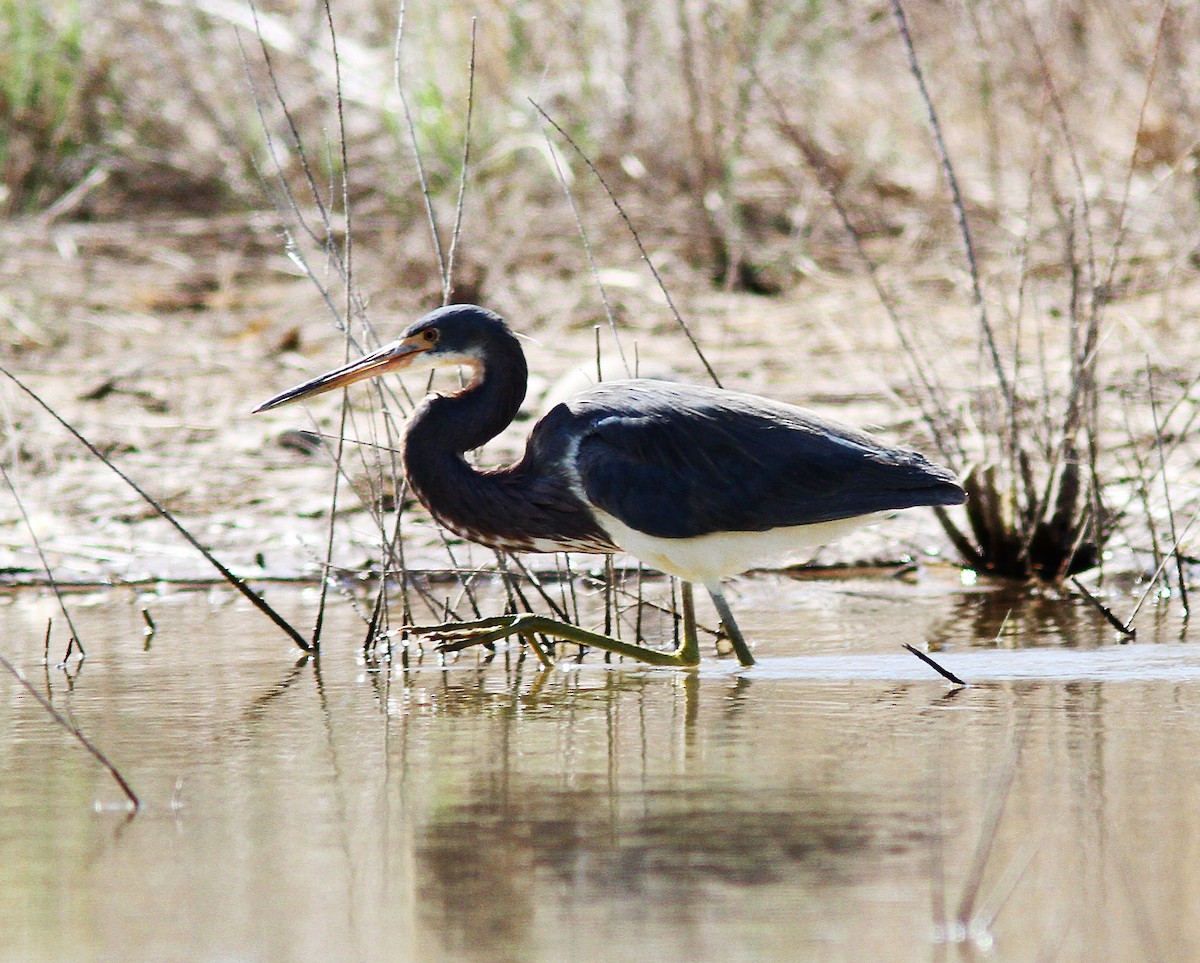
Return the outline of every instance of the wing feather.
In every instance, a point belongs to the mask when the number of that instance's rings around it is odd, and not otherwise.
[[[687,538],[723,531],[763,531],[777,527],[814,524],[914,506],[960,503],[965,497],[951,473],[912,451],[886,446],[867,435],[798,408],[739,393],[650,381],[630,381],[605,384],[567,403],[579,437],[575,466],[583,492],[592,504],[635,529],[657,537]]]

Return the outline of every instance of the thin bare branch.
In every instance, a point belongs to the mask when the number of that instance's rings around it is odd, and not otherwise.
[[[943,134],[941,125],[916,54],[901,0],[891,0],[891,5],[910,68],[918,87],[927,116],[941,166],[948,183],[971,280],[972,297],[978,321],[999,384],[1008,406],[1010,419],[1015,416],[1015,401],[987,312],[973,239],[967,215],[965,203]]]
[[[188,544],[203,556],[222,576],[225,580],[250,601],[252,605],[265,615],[305,652],[311,652],[312,648],[308,641],[246,583],[223,564],[188,531],[170,512],[120,469],[91,442],[61,416],[35,392],[9,370],[0,365],[0,372],[44,410],[93,455],[114,473],[180,534]]]
[[[466,192],[469,176],[471,133],[475,97],[474,93],[476,62],[476,40],[477,18],[472,17],[468,76],[467,104],[460,171],[460,178],[455,210],[455,219],[443,279],[443,289],[442,304],[449,304],[453,289],[453,276],[456,254],[461,237],[461,231],[464,214]]]
[[[426,215],[438,268],[439,276],[443,278],[448,276],[447,262],[434,209],[415,124],[408,99],[402,81],[402,55],[406,7],[406,0],[401,0],[394,46],[393,65],[394,85],[401,103],[425,208]]]
[[[57,580],[43,550],[41,542],[31,521],[18,491],[2,461],[0,461],[0,473],[12,496],[32,541],[57,602],[70,630],[72,643],[78,647],[81,655],[87,655],[79,634],[74,624]],[[49,643],[49,626],[47,632],[47,650]]]
[[[1130,149],[1130,154],[1126,167],[1121,199],[1118,210],[1116,238],[1110,256],[1104,282],[1105,296],[1111,298],[1113,282],[1119,261],[1120,253],[1128,228],[1126,217],[1138,152],[1141,146],[1147,111],[1161,54],[1165,25],[1172,6],[1169,0],[1163,0],[1155,35],[1151,62],[1139,111],[1137,125]]]
[[[567,142],[580,157],[600,183],[625,224],[668,304],[669,309],[703,365],[707,373],[717,387],[721,387],[721,383],[715,371],[704,354],[697,340],[684,320],[674,300],[645,247],[637,230],[623,207],[597,167],[571,136],[535,101],[530,98],[530,103],[537,111]]]
[[[912,645],[906,643],[902,646],[912,654],[931,667],[938,673],[949,681],[956,685],[965,687],[969,684],[955,674],[941,665],[929,655],[921,651]]]

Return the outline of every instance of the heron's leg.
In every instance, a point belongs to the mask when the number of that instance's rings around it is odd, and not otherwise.
[[[683,639],[677,653],[688,664],[694,665],[699,663],[700,657],[694,608],[693,586],[690,582],[681,579],[680,583],[683,614]]]
[[[458,651],[474,645],[493,642],[515,634],[529,641],[537,632],[578,644],[601,649],[652,665],[682,667],[698,665],[699,655],[690,585],[684,584],[684,638],[679,648],[672,652],[666,652],[643,645],[627,642],[540,615],[525,613],[494,617],[468,622],[426,626],[405,626],[407,631],[426,636],[437,643],[440,651]],[[549,657],[540,646],[534,646],[535,653],[545,666],[551,664]]]
[[[723,625],[741,665],[746,666],[754,665],[755,661],[726,601],[720,582],[715,582],[706,585]]]

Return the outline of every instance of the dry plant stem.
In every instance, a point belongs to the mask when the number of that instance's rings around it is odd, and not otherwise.
[[[963,199],[956,174],[945,143],[940,122],[918,61],[901,0],[891,0],[891,5],[912,74],[917,84],[927,115],[939,160],[950,189],[956,217],[972,284],[972,295],[978,322],[990,356],[996,376],[1007,405],[1010,422],[1015,416],[1015,404],[1013,394],[1000,357],[994,334],[987,313],[980,279],[976,254]]]
[[[1099,611],[1106,620],[1123,636],[1131,639],[1136,636],[1136,629],[1123,622],[1076,578],[1072,577],[1071,582],[1084,598],[1088,602]]]
[[[465,199],[469,173],[471,133],[471,128],[474,106],[474,90],[476,63],[476,38],[477,18],[472,16],[469,60],[468,67],[468,83],[467,104],[460,172],[460,178],[455,210],[455,219],[443,279],[443,290],[442,301],[443,305],[450,303],[453,288],[453,276],[456,254],[461,235],[465,204]]]
[[[323,230],[323,236],[319,236],[308,223],[285,176],[261,100],[249,77],[249,65],[241,39],[241,33],[237,33],[239,48],[260,123],[279,185],[279,192],[267,191],[284,215],[284,205],[277,199],[281,195],[285,198],[293,219],[316,246],[323,250],[339,277],[347,287],[347,300],[353,301],[355,312],[369,328],[364,306],[349,285],[348,264],[339,256],[334,238],[333,219],[319,189],[297,127],[280,85],[268,47],[261,30],[257,10],[252,1],[251,9],[257,37],[274,95],[287,123],[291,142],[295,149]],[[312,271],[290,231],[285,229],[287,254],[317,287],[339,330],[347,330],[348,309],[345,319],[337,308],[329,292]],[[334,36],[333,46],[339,127],[341,133],[343,177],[343,202],[348,194],[348,186],[345,181],[347,166],[344,131],[341,68]],[[350,230],[348,204],[345,231],[348,251]],[[331,16],[326,8],[329,30],[333,32]],[[265,188],[267,182],[260,172]]]
[[[74,736],[77,741],[107,770],[120,787],[129,801],[134,814],[140,809],[140,800],[129,784],[112,762],[82,732],[50,703],[45,697],[40,694],[17,667],[4,656],[0,654],[0,663],[33,697],[46,712],[61,726]]]
[[[605,563],[603,588],[604,608],[604,628],[603,633],[607,636],[614,636],[614,625],[619,616],[615,608],[614,586],[615,574],[615,569],[611,555],[605,555]]]
[[[331,226],[332,220],[322,199],[322,193],[315,181],[299,131],[280,86],[269,47],[262,33],[257,6],[254,0],[250,0],[250,7],[261,52],[275,96],[287,123],[292,145],[297,152],[313,202],[317,207],[321,222],[327,226]],[[255,100],[259,108],[260,124],[267,137],[268,146],[283,193],[291,204],[296,221],[306,231],[313,242],[323,247],[328,244],[329,238],[319,238],[309,227],[283,174],[284,168],[276,154],[269,127],[262,113],[261,105],[256,93]]]
[[[382,607],[380,618],[387,622],[387,607],[379,600],[386,599],[389,572],[395,571],[400,577],[402,611],[401,618],[404,623],[411,622],[411,603],[409,595],[409,579],[406,565],[402,535],[403,515],[402,506],[408,483],[399,464],[399,454],[393,438],[393,421],[390,416],[385,418],[386,429],[389,445],[375,446],[370,450],[374,453],[374,473],[366,470],[366,476],[372,480],[372,507],[377,505],[380,509],[375,518],[379,533],[381,552],[381,572],[375,609]],[[393,528],[390,534],[383,510],[383,491],[375,489],[375,481],[386,478],[384,460],[385,453],[389,460],[390,476],[393,481],[395,511]],[[366,465],[366,450],[362,450],[362,462]]]
[[[1131,505],[1135,497],[1139,501],[1147,526],[1154,569],[1158,569],[1162,561],[1163,553],[1160,543],[1159,530],[1152,510],[1149,486],[1156,473],[1149,468],[1141,451],[1137,435],[1129,413],[1128,398],[1123,396],[1123,414],[1125,427],[1129,437],[1128,449],[1134,462],[1134,471],[1132,477],[1136,479],[1136,494],[1129,499]]]
[[[248,80],[263,133],[279,184],[279,191],[270,190],[267,176],[255,163],[255,168],[261,180],[265,191],[277,208],[281,220],[287,220],[289,212],[293,221],[305,232],[312,242],[328,252],[333,229],[331,220],[325,211],[298,134],[274,76],[272,63],[268,58],[266,62],[284,113],[288,120],[301,162],[301,166],[309,181],[309,188],[319,209],[326,232],[326,239],[321,239],[309,225],[283,173],[284,168],[278,156],[274,138],[271,134],[262,102],[252,84]],[[312,271],[290,228],[284,227],[285,250],[288,257],[315,285],[331,315],[338,330],[345,330],[345,323],[329,292]],[[239,32],[237,38],[244,68],[249,76],[249,62]]]
[[[688,106],[686,127],[691,140],[691,153],[694,166],[688,191],[696,200],[696,208],[706,234],[713,268],[719,271],[723,269],[727,279],[732,272],[727,242],[722,236],[713,214],[709,209],[706,202],[714,179],[713,170],[715,162],[711,155],[711,144],[703,135],[704,116],[699,79],[696,63],[697,46],[688,12],[686,0],[675,0],[676,21],[680,35],[680,57]]]
[[[0,373],[10,380],[44,410],[93,455],[115,474],[181,535],[188,544],[202,555],[222,576],[225,580],[250,601],[252,605],[265,615],[305,652],[312,652],[311,646],[306,639],[240,578],[233,573],[194,537],[173,515],[119,468],[22,381],[1,365]]]
[[[811,140],[793,126],[788,119],[785,107],[775,94],[755,73],[756,81],[776,111],[778,127],[800,152],[813,175],[828,198],[853,245],[857,256],[865,269],[873,289],[889,319],[923,392],[917,394],[917,403],[942,458],[960,464],[965,456],[954,435],[947,438],[942,426],[951,420],[943,389],[930,373],[928,364],[917,348],[890,295],[885,288],[877,265],[866,249],[861,235],[842,200],[840,190],[825,161],[819,154]],[[956,443],[953,451],[950,446],[950,441]]]
[[[903,647],[922,661],[928,665],[945,678],[956,685],[966,687],[968,684],[958,676],[946,669],[930,656],[909,644],[905,643]]]
[[[393,57],[393,80],[403,111],[426,213],[439,274],[443,279],[448,276],[447,262],[440,235],[422,155],[420,150],[415,126],[407,96],[402,83],[402,55],[406,6],[405,0],[400,1]]]
[[[1133,610],[1127,620],[1127,624],[1132,625],[1139,611],[1165,569],[1175,555],[1179,553],[1180,546],[1183,540],[1188,534],[1193,526],[1200,518],[1200,509],[1198,509],[1178,536],[1169,553],[1165,555],[1153,574],[1135,605]]]
[[[1178,549],[1180,541],[1175,524],[1175,513],[1172,504],[1170,486],[1166,469],[1166,463],[1163,440],[1163,434],[1154,393],[1154,386],[1149,359],[1147,356],[1147,375],[1149,403],[1154,426],[1156,447],[1159,458],[1159,465],[1167,511],[1169,531],[1175,548],[1174,555],[1181,600],[1185,618],[1189,612],[1187,584],[1183,559]]]
[[[12,496],[32,541],[60,609],[70,629],[71,638],[64,661],[70,656],[72,644],[77,646],[82,657],[87,655],[78,632],[72,620],[63,595],[43,550],[41,543],[33,526],[20,496],[4,464],[0,461],[0,473]],[[49,646],[50,625],[47,629],[46,645],[47,653]]]
[[[317,611],[313,628],[311,643],[313,653],[319,653],[321,637],[330,581],[329,574],[332,568],[338,504],[342,474],[342,463],[345,447],[343,441],[349,404],[348,393],[343,389],[342,394],[338,441],[334,453],[335,470],[333,475],[324,559]]]
[[[1130,149],[1117,220],[1117,234],[1109,260],[1104,282],[1105,296],[1110,296],[1122,246],[1128,227],[1126,217],[1133,176],[1137,166],[1137,156],[1141,147],[1147,110],[1160,57],[1165,24],[1172,7],[1170,0],[1163,0],[1155,34],[1153,52],[1142,101],[1140,106],[1137,126]]]
[[[382,587],[386,579],[381,579],[381,586],[380,591],[376,593],[372,606],[372,610],[362,647],[362,651],[365,658],[373,657],[380,639],[379,631],[383,616],[386,611],[386,590]],[[390,641],[389,639],[388,655],[390,658]]]
[[[1036,55],[1044,89],[1059,121],[1059,127],[1066,145],[1068,156],[1074,175],[1083,212],[1082,217],[1086,240],[1091,312],[1093,315],[1097,307],[1097,273],[1094,236],[1092,231],[1090,206],[1085,185],[1086,181],[1081,167],[1065,109],[1053,80],[1043,47],[1037,37],[1027,5],[1023,2],[1020,7],[1023,22]]]
[[[546,591],[540,578],[516,555],[508,555],[508,557],[519,570],[522,576],[530,583],[557,618],[565,622],[571,621],[566,611]]]
[[[567,142],[580,157],[602,186],[632,237],[644,262],[646,263],[663,295],[674,318],[684,333],[707,373],[717,387],[722,387],[721,382],[703,352],[698,342],[676,306],[675,302],[651,258],[630,218],[599,170],[576,142],[537,102],[530,99],[531,105]]]
[[[630,366],[620,339],[616,317],[606,288],[601,279],[592,248],[575,196],[569,185],[560,157],[560,152],[556,149],[543,121],[543,133],[556,173],[572,212],[594,283],[599,293],[607,321],[627,376],[633,378],[637,374]]]
[[[1164,435],[1171,420],[1184,404],[1192,400],[1194,391],[1200,384],[1200,374],[1196,374],[1187,384],[1164,414],[1162,420]],[[1175,438],[1174,442],[1168,447],[1167,454],[1168,459],[1183,445],[1192,439],[1191,431],[1194,424],[1200,416],[1200,406],[1193,406],[1191,414],[1181,427],[1174,432]]]
[[[331,44],[335,75],[335,100],[338,123],[338,142],[340,154],[343,215],[345,219],[344,247],[341,259],[345,298],[345,359],[348,361],[352,343],[351,329],[348,319],[352,316],[354,305],[352,273],[352,228],[349,198],[349,160],[347,152],[340,60],[335,29],[329,0],[325,0],[323,6]],[[328,598],[329,580],[328,574],[332,567],[342,463],[345,450],[345,436],[349,405],[348,392],[342,391],[338,440],[334,457],[336,469],[333,478],[325,554],[325,561],[311,643],[313,652],[318,654]],[[335,250],[331,233],[327,232],[329,252]]]
[[[980,99],[984,114],[988,178],[993,204],[998,208],[1002,207],[1003,200],[1000,149],[1000,134],[998,128],[994,97],[996,86],[986,53],[993,46],[985,36],[977,6],[964,3],[963,8],[974,35],[975,47],[975,64],[979,78],[978,83]]]
[[[576,591],[577,579],[571,565],[571,557],[569,553],[560,553],[555,557],[561,559],[566,576],[563,586],[563,596],[562,603],[564,608],[570,607],[572,614],[572,621],[578,625],[581,620],[578,595]]]

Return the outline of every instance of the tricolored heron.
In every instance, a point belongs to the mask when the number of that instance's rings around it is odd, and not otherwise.
[[[801,408],[734,391],[638,379],[602,383],[554,407],[533,428],[522,460],[504,469],[476,470],[464,458],[511,424],[526,394],[528,370],[521,344],[498,314],[473,305],[451,305],[426,314],[390,343],[360,359],[283,392],[255,409],[260,412],[407,367],[420,360],[433,367],[462,366],[471,374],[462,391],[427,396],[408,419],[402,457],[409,485],[437,522],[469,540],[507,551],[625,552],[683,581],[683,640],[673,653],[630,643],[537,615],[519,614],[416,629],[451,651],[517,634],[531,643],[542,662],[550,664],[533,634],[542,633],[660,665],[691,666],[700,661],[690,583],[706,586],[742,665],[754,661],[724,597],[721,579],[824,543],[884,512],[912,507],[961,504],[966,496],[952,473],[914,452],[884,445],[867,434],[836,424]]]

